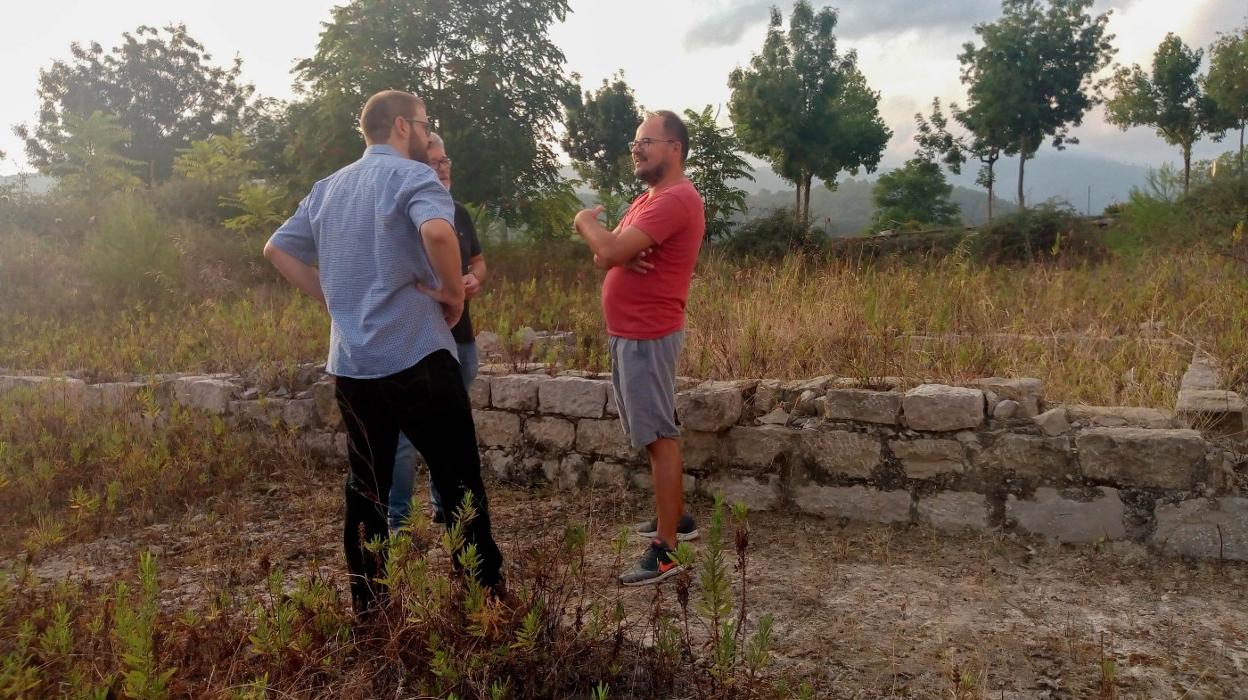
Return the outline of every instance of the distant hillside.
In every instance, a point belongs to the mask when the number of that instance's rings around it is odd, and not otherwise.
[[[830,236],[843,236],[856,235],[870,226],[874,215],[872,197],[873,181],[849,179],[842,182],[835,192],[819,185],[812,187],[810,212],[812,223]],[[961,208],[963,222],[969,225],[977,225],[987,220],[987,197],[984,191],[955,186],[951,199]],[[793,190],[774,192],[765,190],[749,197],[747,201],[750,210],[745,218],[754,218],[778,209],[792,209],[795,203],[795,194]],[[995,213],[1006,213],[1015,209],[1015,205],[997,198]]]
[[[1046,149],[1027,162],[1024,177],[1025,194],[1029,204],[1055,199],[1068,203],[1080,213],[1088,211],[1090,194],[1090,214],[1099,214],[1110,204],[1126,201],[1132,188],[1145,185],[1150,168],[1079,154],[1077,146],[1064,151]],[[1011,201],[1017,200],[1018,158],[1005,158],[997,164],[996,172],[998,180],[995,194]],[[950,176],[950,181],[956,184],[974,188],[977,168],[968,168],[959,176]]]

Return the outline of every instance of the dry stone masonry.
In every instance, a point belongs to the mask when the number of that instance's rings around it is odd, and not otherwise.
[[[1184,379],[1176,409],[1047,405],[1040,379],[988,377],[959,387],[886,378],[863,382],[829,376],[803,381],[680,381],[676,415],[682,427],[687,491],[746,503],[751,509],[797,512],[825,518],[928,526],[944,531],[1006,529],[1072,543],[1131,540],[1147,542],[1159,552],[1188,557],[1248,560],[1248,462],[1241,438],[1243,399],[1221,386],[1217,366],[1198,354]],[[632,447],[620,431],[612,388],[607,378],[577,371],[554,376],[543,368],[520,374],[489,366],[469,391],[485,471],[498,479],[553,488],[650,488],[645,452]],[[289,432],[309,450],[331,460],[345,459],[346,441],[331,379],[312,366],[300,368],[301,384],[264,395],[233,375],[161,376],[148,381],[90,384],[75,378],[0,376],[0,394],[24,390],[80,405],[138,412],[177,405],[223,417],[238,429]]]

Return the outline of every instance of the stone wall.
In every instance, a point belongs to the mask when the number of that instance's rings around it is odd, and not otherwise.
[[[1160,552],[1192,557],[1248,560],[1248,492],[1239,443],[1226,435],[1228,406],[1238,407],[1228,394],[1196,396],[1217,402],[1183,412],[1142,408],[1046,405],[1041,380],[988,378],[961,387],[881,379],[869,386],[843,378],[824,377],[803,381],[681,381],[676,410],[682,427],[687,491],[745,502],[750,508],[883,523],[917,523],[944,530],[1005,528],[1073,543],[1124,540],[1144,541]],[[528,374],[484,373],[470,391],[484,468],[496,478],[563,489],[595,487],[650,489],[645,451],[633,449],[621,432],[610,381],[580,372],[553,376],[540,369]],[[222,416],[241,429],[294,431],[307,448],[330,459],[345,459],[346,445],[330,379],[308,366],[300,384],[263,396],[234,375],[166,376],[143,382],[91,384],[72,378],[0,376],[0,394],[25,387],[86,406],[183,406]],[[1204,431],[1193,429],[1192,416],[1207,416],[1216,407],[1218,419]],[[1203,375],[1203,386],[1217,382]]]

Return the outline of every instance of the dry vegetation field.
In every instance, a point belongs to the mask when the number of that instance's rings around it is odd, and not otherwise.
[[[654,593],[626,593],[611,582],[634,543],[616,542],[620,526],[646,514],[644,498],[601,493],[580,496],[497,487],[491,493],[515,596],[499,607],[451,575],[440,534],[421,523],[393,543],[396,602],[385,622],[366,630],[350,624],[339,543],[342,464],[320,464],[287,439],[265,440],[234,432],[221,420],[182,412],[158,422],[154,403],[142,406],[147,419],[73,408],[10,392],[0,404],[0,697],[790,697],[875,698],[1234,697],[1248,686],[1248,622],[1243,565],[1157,561],[1134,545],[1070,548],[1012,535],[945,537],[922,528],[868,527],[784,516],[724,514],[723,549],[701,540],[693,575]],[[1195,347],[1216,355],[1236,388],[1248,381],[1248,285],[1241,262],[1200,245],[1161,255],[1116,257],[1096,263],[985,265],[963,255],[865,263],[815,255],[762,263],[706,254],[693,283],[683,375],[707,378],[903,377],[953,383],[991,375],[1042,377],[1050,401],[1169,407]],[[17,230],[0,233],[0,369],[112,380],[169,372],[239,371],[266,388],[282,385],[300,364],[323,360],[327,321],[319,309],[274,280],[255,255],[262,242],[187,224],[172,232],[178,255],[122,285],[109,283],[79,239]],[[606,369],[597,276],[579,246],[552,241],[488,249],[493,277],[472,309],[478,330],[499,334],[505,361],[536,359],[574,368]],[[575,344],[528,358],[519,351],[521,327],[572,332]],[[695,502],[700,517],[709,522],[712,503]]]

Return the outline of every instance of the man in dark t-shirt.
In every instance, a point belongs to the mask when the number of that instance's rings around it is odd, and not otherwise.
[[[470,315],[470,299],[479,293],[487,272],[482,250],[471,215],[461,203],[454,202],[454,224],[460,248],[465,296],[463,313],[458,323],[451,329],[456,345],[461,374],[465,387],[469,387],[475,378],[479,367],[479,356]],[[389,500],[389,516],[391,531],[397,530],[409,515],[413,488],[417,451],[405,437],[400,436]],[[435,171],[441,184],[450,192],[451,186],[451,160],[447,155],[444,142],[438,134],[430,134],[426,161]],[[430,482],[431,515],[434,522],[444,522],[441,498]],[[448,504],[453,508],[459,504]]]

